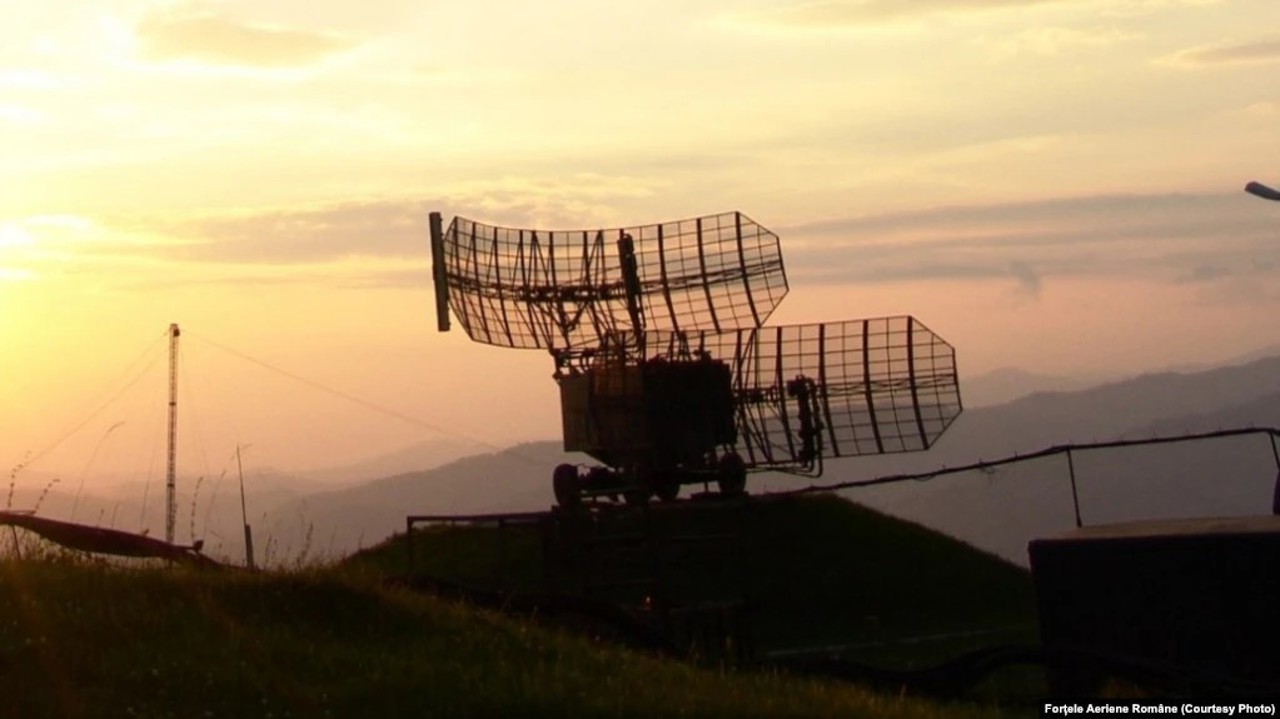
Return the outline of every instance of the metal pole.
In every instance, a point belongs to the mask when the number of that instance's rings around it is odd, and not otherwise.
[[[499,565],[498,569],[502,574],[502,576],[509,578],[513,576],[508,565],[508,560],[511,554],[508,550],[508,546],[510,534],[507,530],[507,524],[505,518],[499,518],[497,522],[499,539]],[[514,582],[507,589],[514,592],[517,588]],[[470,527],[474,529],[478,526],[473,522]]]
[[[1082,524],[1076,479],[1072,452],[1069,449],[1066,453],[1067,459],[1073,499],[1075,518],[1077,528],[1081,528]]]
[[[1272,511],[1273,515],[1280,515],[1280,449],[1277,448],[1276,435],[1274,431],[1269,433],[1269,437],[1275,463],[1277,467],[1277,475],[1275,485],[1273,492],[1273,502]]]
[[[166,483],[166,519],[165,534],[166,542],[170,544],[174,543],[174,529],[176,517],[176,446],[178,347],[180,332],[178,325],[174,322],[169,329],[170,340],[169,353],[169,393],[167,466]]]
[[[240,495],[242,506],[242,520],[244,531],[244,536],[246,559],[246,566],[251,570],[256,568],[255,564],[253,542],[251,528],[247,520],[247,507],[245,497],[243,478],[243,472],[241,456],[241,446],[237,445],[237,451],[236,455],[239,480]]]
[[[406,576],[412,580],[414,563],[414,554],[413,537],[414,521],[412,517],[406,517],[406,535],[407,567]]]

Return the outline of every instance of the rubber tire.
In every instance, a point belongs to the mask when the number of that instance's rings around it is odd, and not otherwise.
[[[672,502],[677,499],[680,492],[681,486],[676,479],[674,472],[663,472],[655,475],[653,483],[653,493],[656,498],[665,503]]]
[[[628,506],[639,507],[648,505],[650,497],[650,491],[645,489],[639,489],[633,488],[622,491],[623,502]]]
[[[629,506],[642,506],[647,505],[651,496],[654,478],[654,472],[651,462],[641,460],[634,463],[624,475],[630,477],[630,486],[624,489],[622,493],[625,504]]]
[[[558,505],[562,507],[575,507],[581,504],[581,485],[577,467],[570,464],[559,464],[553,472],[553,492]]]
[[[745,463],[738,454],[731,452],[722,456],[718,463],[718,474],[717,483],[721,494],[728,496],[737,496],[745,492],[747,471]]]

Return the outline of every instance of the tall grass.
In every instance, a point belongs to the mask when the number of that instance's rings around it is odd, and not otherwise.
[[[19,474],[24,470],[30,460],[31,453],[27,451],[22,460],[15,464],[10,470],[5,509],[9,510],[13,509],[13,501]]]
[[[0,692],[7,716],[151,717],[636,716],[722,716],[959,717],[996,715],[995,711],[879,695],[848,685],[794,679],[772,674],[737,674],[707,670],[618,649],[372,583],[352,573],[316,570],[251,574],[150,568],[125,569],[63,558],[36,561],[0,560]]]
[[[406,571],[403,536],[338,563],[312,553],[314,527],[306,524],[300,553],[285,557],[275,536],[266,540],[264,561],[277,569],[252,574],[233,570],[204,573],[150,562],[91,561],[40,542],[23,544],[22,559],[0,559],[0,697],[6,697],[4,716],[612,716],[848,716],[937,717],[996,716],[996,709],[915,701],[840,684],[691,666],[592,642],[543,627],[384,587],[382,578]],[[901,523],[832,497],[770,504],[750,524],[747,591],[758,608],[755,627],[766,648],[857,641],[884,646],[855,650],[856,659],[907,667],[930,664],[970,647],[961,644],[893,644],[896,639],[973,626],[1026,625],[1034,614],[1026,572],[918,526]],[[531,591],[547,588],[538,558],[542,539],[532,526],[501,532],[479,528],[433,528],[415,534],[422,569],[475,584],[499,584]],[[687,556],[677,566],[687,587],[724,584],[740,574]]]

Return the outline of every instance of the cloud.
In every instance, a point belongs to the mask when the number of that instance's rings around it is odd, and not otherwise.
[[[767,24],[818,28],[841,27],[875,24],[916,16],[944,12],[959,12],[1033,6],[1055,3],[1062,0],[817,0],[819,1],[787,5],[770,10],[758,15],[756,19]]]
[[[1195,266],[1190,272],[1178,278],[1176,282],[1189,284],[1194,283],[1202,283],[1214,281],[1222,278],[1234,276],[1239,273],[1232,270],[1216,265],[1206,264]]]
[[[1139,35],[1123,31],[1114,27],[1095,27],[1083,29],[1049,26],[1038,26],[1019,32],[983,38],[979,41],[998,55],[1008,57],[1023,55],[1054,57],[1080,50],[1091,49],[1114,45],[1138,39]]]
[[[947,226],[967,232],[975,228],[995,229],[1022,226],[1029,222],[1062,226],[1073,236],[1080,234],[1070,229],[1073,223],[1097,223],[1105,221],[1113,227],[1137,226],[1156,231],[1184,226],[1188,222],[1220,222],[1234,217],[1252,226],[1259,217],[1239,210],[1250,205],[1248,197],[1242,192],[1229,195],[1213,194],[1120,194],[1057,198],[1026,202],[977,205],[931,207],[918,210],[825,220],[794,225],[786,228],[788,232],[810,234],[856,234]]]
[[[1239,193],[1206,195],[1107,195],[973,206],[940,207],[787,225],[767,223],[782,239],[786,269],[793,280],[831,285],[964,281],[1010,283],[1018,300],[1038,300],[1052,277],[1122,277],[1155,279],[1172,283],[1205,282],[1229,275],[1272,275],[1280,265],[1280,248],[1272,205]],[[619,208],[633,201],[628,192],[640,191],[625,183],[592,197],[574,183],[521,192],[524,182],[494,181],[493,186],[420,200],[386,199],[318,206],[174,218],[120,218],[102,223],[93,242],[68,243],[69,254],[85,268],[108,266],[134,268],[135,282],[161,276],[182,278],[184,283],[298,282],[345,288],[426,288],[429,284],[428,211],[437,210],[447,219],[458,214],[499,225],[551,229],[615,226]]]
[[[432,280],[429,262],[383,263],[383,267],[361,267],[353,269],[340,263],[304,267],[233,267],[221,266],[214,270],[198,273],[188,271],[175,276],[162,276],[151,274],[126,281],[120,285],[125,290],[165,290],[196,287],[221,287],[267,289],[278,287],[320,285],[340,290],[397,289],[430,290]]]
[[[428,210],[425,204],[398,200],[345,203],[311,208],[297,208],[173,218],[121,218],[111,223],[113,229],[125,233],[145,233],[165,240],[145,247],[147,255],[167,260],[237,264],[306,264],[330,262],[353,257],[418,258],[430,256],[426,231]],[[119,252],[138,252],[138,245],[116,245]]]
[[[28,106],[17,104],[0,103],[0,123],[24,126],[39,125],[45,120],[46,114]]]
[[[1232,272],[1273,267],[1280,257],[1274,212],[1269,205],[1237,193],[1229,195],[1111,195],[977,206],[943,207],[774,227],[783,240],[789,274],[818,281],[845,283],[872,283],[920,280],[1017,279],[1020,292],[1034,299],[1042,290],[1044,277],[1057,275],[1092,276],[1116,275],[1156,277],[1172,282],[1203,281]]]
[[[1280,118],[1280,101],[1264,101],[1251,104],[1244,109],[1247,116],[1267,120],[1272,120],[1276,118]]]
[[[1019,292],[1022,296],[1032,299],[1037,299],[1041,296],[1042,284],[1041,278],[1029,264],[1021,261],[1015,261],[1010,264],[1010,272],[1018,282]]]
[[[1138,18],[1158,13],[1168,8],[1191,7],[1206,7],[1221,4],[1230,0],[1098,0],[1098,14],[1103,17],[1128,18]]]
[[[67,81],[48,71],[25,68],[0,68],[0,86],[10,90],[52,90],[63,89],[68,85]]]
[[[134,31],[142,54],[148,60],[189,59],[217,65],[274,68],[294,67],[313,63],[331,54],[351,48],[355,43],[350,39],[335,34],[310,32],[281,27],[238,22],[211,14],[177,15],[170,13],[154,13],[144,18]]]
[[[809,0],[794,1],[755,11],[741,18],[752,24],[807,29],[835,29],[884,24],[922,16],[945,13],[956,14],[1038,7],[1057,4],[1068,5],[1070,0]],[[1185,6],[1204,6],[1220,4],[1223,0],[1095,0],[1088,5],[1097,6],[1097,16],[1107,18],[1125,18],[1150,14],[1172,7]],[[1028,38],[1029,42],[1042,49],[1047,44],[1095,44],[1079,42],[1082,38],[1061,36]],[[1078,1],[1074,5],[1086,4]]]
[[[439,210],[447,219],[457,213],[496,225],[558,229],[610,226],[609,217],[618,207],[644,200],[655,192],[646,182],[620,175],[609,177],[582,173],[550,179],[511,177],[459,184],[446,194],[427,195],[421,200],[392,198],[321,205],[173,216],[124,216],[104,220],[106,233],[115,239],[94,243],[95,254],[140,257],[162,261],[240,265],[311,265],[338,262],[355,258],[419,261],[429,258],[428,213]],[[380,273],[373,280],[386,280]]]
[[[1191,48],[1179,52],[1163,60],[1167,64],[1186,67],[1207,67],[1229,65],[1258,64],[1280,62],[1280,39],[1268,39],[1244,43],[1208,45]]]

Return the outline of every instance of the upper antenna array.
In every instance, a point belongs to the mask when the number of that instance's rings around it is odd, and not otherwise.
[[[559,355],[579,353],[607,344],[614,337],[642,337],[645,330],[717,332],[761,326],[789,291],[778,236],[741,213],[731,212],[680,221],[614,229],[551,231],[495,227],[456,216],[442,235],[438,213],[432,215],[440,327],[447,329],[449,306],[472,340],[500,346],[548,349]]]

